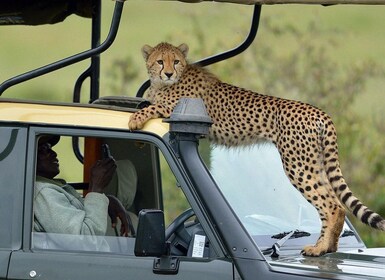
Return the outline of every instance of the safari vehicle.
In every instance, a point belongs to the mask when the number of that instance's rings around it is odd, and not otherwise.
[[[113,43],[118,29],[124,1],[116,1],[110,32],[106,40],[100,45],[100,1],[82,0],[3,1],[0,5],[0,19],[3,24],[33,24],[54,23],[62,20],[71,13],[92,17],[93,35],[92,49],[7,80],[0,85],[0,94],[12,86],[86,59],[91,59],[91,66],[79,78],[74,89],[73,104],[0,98],[0,224],[0,279],[241,279],[385,279],[385,248],[367,248],[347,219],[337,252],[314,258],[301,256],[301,250],[306,245],[316,243],[320,229],[320,222],[316,212],[290,184],[284,174],[277,151],[273,148],[231,151],[217,147],[212,148],[210,162],[204,161],[205,155],[198,146],[206,134],[211,123],[200,100],[182,99],[169,120],[150,120],[141,131],[129,131],[127,124],[130,114],[148,104],[142,97],[148,82],[139,89],[136,97],[99,97],[99,55]],[[112,233],[105,236],[85,236],[33,231],[34,187],[38,138],[46,135],[60,136],[60,142],[54,147],[60,149],[61,145],[71,144],[77,161],[72,163],[81,173],[66,180],[82,192],[86,192],[90,166],[103,156],[102,145],[107,144],[111,154],[122,168],[121,174],[132,174],[129,178],[117,174],[109,191],[124,201],[125,207],[139,220],[133,237],[123,237]],[[199,61],[203,66],[228,58],[241,52],[251,44],[257,32],[262,4],[298,3],[321,4],[385,4],[384,0],[237,0],[236,3],[255,4],[250,35],[237,49]],[[81,83],[91,76],[90,104],[79,104]],[[172,206],[180,200],[186,200],[186,211],[167,222]],[[166,186],[179,197],[170,201]],[[58,158],[66,157],[65,153]]]

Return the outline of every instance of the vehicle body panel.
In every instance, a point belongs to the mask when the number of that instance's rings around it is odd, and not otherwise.
[[[312,273],[317,272],[331,275],[333,274],[337,274],[364,279],[376,279],[385,277],[384,270],[385,258],[377,256],[358,252],[358,249],[356,253],[333,253],[317,258],[306,257],[290,256],[283,256],[276,260],[273,260],[269,262],[273,269],[301,269]],[[382,255],[385,251],[383,248]]]
[[[90,105],[86,108],[84,105],[77,106],[73,104],[71,105],[67,104],[67,105],[56,103],[49,106],[46,104],[32,103],[17,101],[11,101],[7,102],[6,99],[2,99],[0,103],[0,111],[1,109],[0,121],[4,121],[28,123],[53,124],[73,126],[80,126],[106,128],[123,129],[128,131],[128,119],[133,112],[108,110],[107,106],[96,105],[94,106]],[[168,132],[168,125],[162,122],[159,118],[158,120],[150,120],[142,130],[145,131],[150,131],[157,134],[161,137]]]
[[[31,272],[34,271],[39,279],[96,279],[159,279],[160,276],[163,279],[193,279],[197,277],[200,279],[232,279],[232,266],[231,262],[221,261],[204,261],[204,263],[197,261],[181,261],[178,275],[159,275],[153,273],[154,258],[140,258],[132,256],[122,256],[103,254],[93,254],[58,252],[36,252],[16,252],[12,254],[11,263],[8,275],[9,279],[30,279]],[[86,269],[86,275],[83,273]]]
[[[28,186],[33,185],[34,145],[29,145],[26,136],[17,138],[19,142],[12,151],[17,153],[19,147],[30,147],[26,163],[30,171],[19,177],[24,181],[24,176],[32,179],[26,179],[25,183],[27,190],[24,195],[20,191],[20,197],[25,197],[24,208],[17,207],[18,211],[14,211],[19,217],[11,224],[21,225],[20,221],[25,220],[23,234],[20,226],[13,238],[19,241],[13,248],[1,253],[2,261],[1,273],[5,279],[28,279],[36,277],[40,279],[57,279],[63,277],[67,279],[84,279],[83,271],[87,266],[87,278],[98,279],[103,279],[107,277],[115,279],[158,279],[159,275],[153,272],[154,258],[140,258],[133,256],[110,254],[102,252],[98,253],[79,251],[54,250],[34,249],[34,236],[31,236],[31,220],[27,218],[32,216],[32,204],[33,190]],[[14,130],[21,125],[21,130],[26,131],[28,126],[30,133],[30,142],[34,142],[36,133],[61,133],[66,134],[75,133],[93,135],[105,135],[111,137],[115,135],[113,131],[121,131],[121,126],[111,131],[111,126],[101,128],[100,124],[95,126],[95,118],[90,118],[71,107],[59,106],[43,105],[31,106],[22,105],[16,109],[24,109],[23,113],[19,110],[4,110],[0,111],[2,125],[13,125],[9,130]],[[197,276],[203,279],[233,279],[233,267],[231,259],[220,260],[181,258],[179,265],[178,276],[172,275],[161,275],[165,278],[190,279]],[[113,121],[116,115],[127,117],[128,113],[110,111],[90,108],[89,113],[104,111],[103,117]],[[143,141],[145,138],[159,143],[159,137],[151,133],[147,136],[142,133],[136,133],[138,137],[130,137]],[[60,109],[61,113],[55,118],[41,126],[47,113],[56,111]],[[0,199],[3,207],[1,213],[7,214],[6,209],[11,208],[3,200],[8,198],[3,195]],[[155,120],[161,128],[169,126],[159,120]],[[23,201],[15,204],[15,200],[9,200],[12,205],[23,205]],[[9,124],[6,118],[11,118],[9,114],[13,115],[13,121]],[[28,122],[23,121],[24,116],[28,116]],[[20,150],[19,154],[24,152],[24,157],[27,150]],[[73,118],[68,126],[66,120]],[[26,219],[22,219],[19,215],[23,213]],[[9,189],[13,190],[14,184],[10,184]],[[2,222],[8,218],[4,215]],[[0,171],[5,171],[4,165]],[[20,187],[25,185],[21,182]],[[10,234],[9,228],[6,233]],[[121,132],[116,133],[122,136]],[[19,172],[24,172],[22,168]]]

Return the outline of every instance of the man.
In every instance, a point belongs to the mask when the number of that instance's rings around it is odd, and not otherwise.
[[[114,196],[107,196],[102,193],[110,181],[115,171],[116,167],[114,159],[110,158],[99,160],[91,169],[91,176],[89,184],[89,191],[84,198],[71,186],[59,179],[53,179],[60,173],[59,164],[56,152],[52,150],[52,147],[57,144],[60,138],[59,136],[48,135],[40,138],[38,144],[36,175],[36,181],[34,199],[34,230],[40,232],[59,233],[83,235],[105,235],[107,228],[107,214],[109,214],[112,220],[112,224],[114,227],[118,216],[122,223],[120,234],[127,237],[129,232],[128,222],[125,210],[121,203]]]

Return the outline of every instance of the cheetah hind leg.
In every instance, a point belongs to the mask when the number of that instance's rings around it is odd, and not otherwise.
[[[340,234],[343,228],[345,216],[345,211],[339,202],[335,203],[329,202],[329,208],[324,207],[323,209],[317,209],[322,221],[322,227],[319,239],[318,239],[316,244],[314,245],[305,246],[303,250],[302,249],[302,254],[306,256],[314,256],[312,257],[320,256],[332,252],[336,252],[338,248],[338,243]]]
[[[323,155],[318,154],[306,159],[306,162],[300,162],[304,160],[299,156],[293,160],[286,160],[294,158],[290,153],[290,149],[284,149],[285,142],[280,142],[277,146],[281,155],[283,166],[287,176],[294,187],[303,195],[305,199],[315,207],[318,213],[322,225],[320,235],[315,245],[307,246],[303,249],[302,254],[308,256],[320,256],[329,252],[334,252],[337,250],[339,237],[343,227],[345,215],[345,211],[337,197],[326,175],[323,165],[319,164],[323,160]],[[296,151],[298,155],[303,155],[309,153],[304,149],[300,149]],[[313,143],[308,142],[307,147]]]
[[[295,171],[294,174],[298,174],[296,177],[292,176],[288,176],[293,185],[297,188],[306,199],[310,203],[315,207],[319,215],[321,222],[321,230],[320,235],[315,245],[311,245],[307,246],[302,250],[302,254],[306,256],[320,256],[330,252],[335,252],[338,248],[338,240],[343,227],[345,216],[345,211],[335,194],[329,182],[323,179],[323,170],[316,170],[316,172],[307,171],[303,172],[298,170],[293,166],[290,166],[286,169]]]
[[[311,245],[305,246],[301,253],[306,256],[316,257],[321,256],[327,253],[336,252],[338,248],[338,241],[344,224],[345,210],[338,208],[337,214],[333,216],[330,220],[326,221],[322,221],[322,228],[320,237],[315,245]]]

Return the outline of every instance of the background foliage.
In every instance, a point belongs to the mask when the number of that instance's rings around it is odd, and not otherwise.
[[[385,216],[385,128],[384,105],[385,34],[383,29],[385,6],[338,6],[326,7],[289,5],[285,6],[264,6],[257,40],[248,50],[239,56],[209,67],[218,76],[224,81],[263,93],[307,102],[324,110],[332,117],[336,125],[339,137],[340,160],[344,174],[353,192],[373,209]],[[241,42],[247,33],[252,7],[209,3],[193,5],[163,1],[150,1],[134,0],[126,2],[118,37],[110,50],[102,55],[101,95],[133,95],[147,77],[140,49],[144,43],[154,45],[161,41],[168,41],[175,44],[186,42],[191,47],[189,56],[192,61],[232,48]],[[0,36],[3,40],[0,46],[0,81],[89,48],[90,33],[89,20],[71,16],[64,23],[52,26],[34,27],[22,26],[0,27]],[[88,66],[88,62],[83,62],[10,89],[4,93],[3,97],[27,98],[41,100],[71,101],[74,81]],[[352,219],[368,246],[385,246],[385,235],[370,229]],[[103,37],[107,34],[114,1],[103,1]],[[180,200],[180,193],[174,193],[172,188],[168,199],[178,213],[185,203],[174,203]],[[82,102],[88,102],[88,85],[84,84]],[[67,164],[66,172],[71,172],[78,167]],[[65,158],[61,162],[65,165],[73,159]]]

